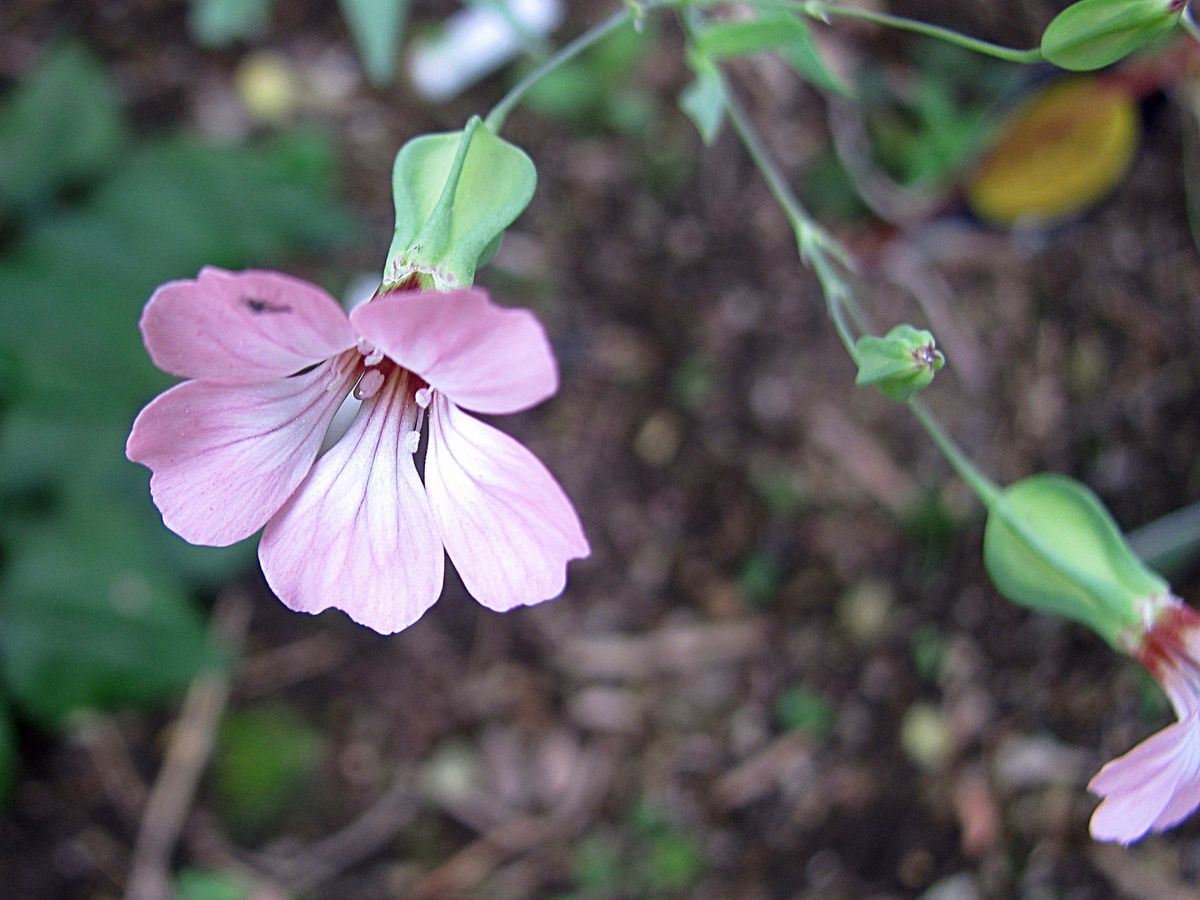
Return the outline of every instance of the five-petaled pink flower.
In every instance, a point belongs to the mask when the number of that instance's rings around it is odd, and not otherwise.
[[[1090,830],[1095,839],[1133,843],[1149,832],[1161,832],[1178,824],[1200,806],[1200,614],[1171,595],[1166,595],[1142,601],[1146,627],[1134,641],[1131,650],[1160,684],[1171,701],[1177,721],[1148,738],[1122,756],[1107,763],[1088,784],[1089,790],[1105,798],[1092,815]]]
[[[239,541],[265,526],[259,549],[260,564],[271,588],[293,610],[315,613],[334,606],[378,632],[392,633],[413,624],[437,599],[442,589],[445,548],[472,596],[499,612],[555,597],[564,589],[566,564],[590,552],[572,503],[542,464],[522,445],[461,409],[487,414],[518,412],[541,402],[557,390],[557,366],[546,336],[530,311],[499,308],[475,288],[445,293],[402,291],[379,296],[346,315],[334,299],[314,285],[266,270],[232,273],[208,267],[195,279],[160,286],[146,307],[140,324],[149,354],[160,369],[190,379],[158,396],[138,415],[127,443],[128,457],[152,469],[151,492],[167,526],[191,543],[220,546]],[[350,428],[326,453],[317,458],[333,416],[351,390],[363,402]],[[429,421],[423,485],[414,458],[426,413]]]

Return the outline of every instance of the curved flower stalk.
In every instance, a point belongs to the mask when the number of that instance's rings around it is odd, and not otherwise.
[[[556,597],[564,589],[566,564],[590,551],[571,501],[545,467],[524,446],[467,413],[512,413],[534,406],[557,391],[557,364],[541,326],[530,311],[498,308],[478,289],[442,293],[403,291],[381,295],[346,315],[334,299],[315,286],[275,272],[204,269],[194,281],[169,282],[153,293],[140,324],[149,354],[162,370],[190,379],[161,394],[138,415],[127,443],[127,456],[152,470],[151,492],[167,526],[191,543],[220,546],[238,541],[265,527],[258,553],[267,582],[284,603],[294,610],[315,613],[334,606],[381,634],[411,626],[435,601],[442,590],[445,548],[472,596],[499,612]],[[363,403],[348,431],[318,459],[332,418],[350,391]],[[414,461],[426,415],[430,419],[423,484]]]
[[[1160,683],[1171,702],[1178,720],[1142,742],[1125,754],[1107,763],[1089,783],[1088,789],[1104,798],[1092,816],[1090,828],[1093,838],[1129,844],[1152,832],[1161,832],[1182,822],[1200,806],[1200,614],[1168,593],[1142,602],[1145,625],[1131,651]]]

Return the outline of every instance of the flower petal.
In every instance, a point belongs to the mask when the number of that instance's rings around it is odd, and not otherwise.
[[[412,457],[404,445],[414,423],[416,407],[408,393],[407,375],[397,369],[375,396],[366,401],[347,433],[319,460],[306,481],[265,528],[259,551],[260,564],[271,588],[285,604],[296,611],[316,613],[333,606],[346,612],[353,620],[384,634],[408,628],[434,603],[442,590],[444,555]]]
[[[484,413],[508,413],[526,409],[553,395],[558,385],[557,366],[548,340],[537,318],[529,310],[500,308],[491,302],[483,291],[469,289],[446,293],[429,292],[389,295],[360,306],[350,314],[354,328],[399,365],[411,370],[462,407]]]
[[[140,325],[147,348],[157,367],[180,376],[227,384],[260,382],[282,377],[334,356],[356,344],[347,317],[335,300],[315,285],[271,271],[229,272],[208,266],[193,280],[168,282],[157,289],[145,307]]]
[[[1090,824],[1091,835],[1098,840],[1113,840],[1127,845],[1141,838],[1164,817],[1183,781],[1189,775],[1186,755],[1181,756],[1188,741],[1194,739],[1195,720],[1174,723],[1144,741],[1122,756],[1107,763],[1088,785],[1089,790],[1105,797],[1093,814]]]
[[[1200,717],[1194,714],[1178,723],[1185,726],[1187,736],[1179,748],[1177,770],[1180,774],[1179,781],[1170,801],[1153,823],[1152,830],[1156,832],[1173,827],[1191,814],[1200,804]]]
[[[182,383],[155,398],[136,418],[126,448],[127,457],[152,469],[151,493],[167,527],[191,543],[218,546],[229,545],[254,533],[279,509],[307,473],[318,451],[329,423],[351,385],[351,380],[330,362],[302,375],[259,384],[225,385],[196,381]]]
[[[425,471],[426,489],[442,540],[468,591],[482,604],[499,612],[549,599],[563,592],[567,561],[587,556],[590,551],[575,510],[557,482],[535,456],[515,440],[454,407],[445,397],[435,394]]]

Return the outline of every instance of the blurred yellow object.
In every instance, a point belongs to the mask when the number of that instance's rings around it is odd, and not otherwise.
[[[294,113],[299,101],[300,90],[297,76],[285,58],[278,54],[270,52],[256,52],[246,57],[237,70],[235,77],[236,90],[242,103],[251,117],[261,123],[273,124],[285,121]]]
[[[966,187],[967,204],[986,222],[1005,227],[1030,224],[1049,224],[1076,214],[1104,197],[1124,176],[1132,161],[1139,140],[1140,124],[1136,102],[1123,87],[1100,78],[1082,78],[1062,80],[1036,94],[1012,115],[992,149]]]

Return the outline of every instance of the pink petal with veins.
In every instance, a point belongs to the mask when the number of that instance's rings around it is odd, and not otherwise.
[[[395,370],[375,396],[365,401],[351,428],[320,460],[286,506],[266,526],[259,550],[260,563],[270,587],[289,608],[313,614],[331,607],[343,610],[350,618],[381,633],[392,633],[410,626],[438,599],[443,583],[444,555],[407,442],[415,420],[415,405],[405,401],[407,385],[401,372]]]
[[[575,510],[556,481],[536,457],[515,440],[454,407],[445,397],[435,394],[425,472],[426,489],[439,534],[468,591],[483,605],[499,612],[553,598],[564,590],[567,561],[587,556],[590,551]]]
[[[254,533],[280,508],[310,469],[333,415],[349,390],[350,381],[326,364],[306,374],[259,384],[217,384],[195,381],[185,382],[163,393],[142,410],[135,421],[126,448],[127,457],[152,469],[151,493],[167,527],[192,543],[219,546],[229,545]]]
[[[1105,798],[1092,815],[1090,830],[1094,838],[1128,844],[1138,840],[1150,831],[1161,831],[1177,823],[1192,812],[1200,801],[1200,735],[1197,730],[1200,719],[1192,716],[1166,727],[1122,756],[1107,763],[1088,785],[1089,790]]]
[[[356,339],[345,314],[335,300],[319,288],[304,281],[269,271],[230,272],[210,267],[203,270],[195,281],[172,281],[158,288],[146,305],[140,324],[146,346],[158,368],[176,375],[224,384],[253,383],[287,376],[353,347]]]
[[[390,294],[354,309],[350,319],[357,330],[396,363],[415,373],[458,405],[481,413],[510,413],[528,408],[554,395],[558,385],[557,368],[549,342],[538,320],[527,310],[502,308],[492,303],[482,291],[470,289],[447,293]]]

